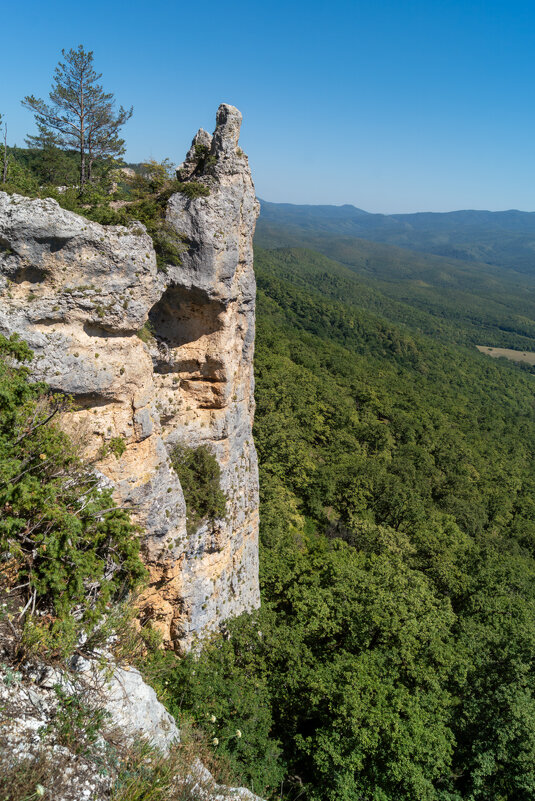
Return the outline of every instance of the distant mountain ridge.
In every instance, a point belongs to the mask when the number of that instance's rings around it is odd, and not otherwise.
[[[428,212],[388,215],[370,213],[353,206],[306,205],[280,204],[261,201],[261,213],[257,228],[256,242],[265,247],[302,245],[311,234],[318,236],[331,235],[359,238],[447,257],[498,265],[535,275],[535,212],[512,210],[494,212],[482,210],[464,210],[441,213]]]

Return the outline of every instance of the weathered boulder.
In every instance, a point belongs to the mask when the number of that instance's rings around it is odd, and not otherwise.
[[[105,227],[63,209],[53,200],[34,200],[0,192],[0,334],[18,333],[34,349],[33,374],[55,389],[72,395],[77,407],[63,422],[83,451],[114,486],[118,501],[130,507],[143,529],[143,553],[152,579],[140,602],[168,643],[183,649],[227,618],[258,606],[258,483],[256,455],[252,438],[255,289],[252,259],[252,238],[259,209],[247,160],[238,146],[241,115],[233,106],[221,105],[213,137],[200,131],[181,170],[181,178],[205,184],[210,194],[195,197],[177,192],[169,201],[166,220],[188,243],[180,264],[159,271],[151,239],[141,224]],[[227,499],[225,517],[187,532],[185,497],[168,455],[176,442],[192,447],[205,443],[217,458],[222,470],[222,487]],[[154,335],[136,335],[148,321]],[[126,448],[106,448],[120,438]]]
[[[100,685],[105,708],[115,725],[121,728],[122,732],[132,738],[143,736],[162,751],[166,752],[171,744],[179,740],[179,732],[174,719],[158,700],[155,692],[152,687],[145,683],[139,671],[132,667],[128,668],[117,666],[109,679],[104,679]]]

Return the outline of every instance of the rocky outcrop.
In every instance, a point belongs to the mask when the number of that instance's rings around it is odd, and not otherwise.
[[[181,264],[159,269],[151,239],[141,224],[104,227],[63,209],[54,200],[33,200],[0,192],[0,334],[19,333],[34,350],[33,374],[56,390],[73,395],[76,408],[63,423],[114,488],[118,501],[132,509],[143,530],[143,552],[152,582],[141,599],[142,608],[173,646],[183,648],[230,616],[258,606],[258,496],[256,455],[252,438],[255,287],[252,263],[252,240],[258,209],[247,159],[238,146],[241,115],[233,106],[221,105],[213,137],[200,130],[179,173],[180,179],[205,185],[209,194],[177,193],[168,200],[167,221],[186,242]],[[225,517],[188,531],[183,491],[168,457],[176,442],[192,447],[206,443],[222,467],[221,485],[227,499]]]
[[[129,781],[136,781],[136,770],[140,778],[147,776],[155,759],[167,757],[168,797],[193,798],[203,801],[262,801],[246,788],[220,786],[198,758],[181,754],[176,723],[135,669],[109,665],[104,672],[95,660],[80,659],[69,672],[33,663],[15,669],[0,662],[0,776],[12,774],[26,783],[24,797],[52,799],[56,801],[104,801],[115,796],[114,791]],[[130,758],[141,741],[155,750],[134,765]]]

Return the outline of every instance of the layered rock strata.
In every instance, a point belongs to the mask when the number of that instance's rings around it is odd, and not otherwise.
[[[119,502],[131,508],[143,529],[143,553],[152,579],[140,602],[144,612],[162,632],[167,643],[184,649],[227,618],[258,606],[258,479],[256,455],[251,431],[254,411],[253,368],[255,289],[252,260],[252,238],[259,209],[246,156],[237,145],[242,115],[233,106],[221,105],[213,137],[200,130],[178,174],[181,181],[205,185],[208,195],[174,194],[168,202],[167,221],[186,243],[180,264],[158,269],[153,243],[142,225],[102,226],[59,207],[53,199],[35,200],[0,192],[0,334],[18,333],[34,349],[33,376],[46,381],[53,390],[73,395],[76,407],[63,423],[113,487]],[[226,502],[226,517],[188,530],[185,497],[168,455],[176,443],[191,447],[206,444],[219,461]],[[112,448],[119,438],[126,448]]]

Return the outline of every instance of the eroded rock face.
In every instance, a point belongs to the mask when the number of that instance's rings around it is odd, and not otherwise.
[[[167,212],[168,223],[187,239],[181,265],[159,272],[151,239],[141,224],[104,227],[60,208],[54,200],[34,200],[0,193],[0,333],[19,333],[34,351],[33,373],[56,390],[72,394],[79,410],[68,415],[65,425],[115,488],[118,500],[132,507],[144,530],[143,552],[152,580],[140,603],[169,643],[184,648],[229,617],[258,606],[258,481],[256,455],[252,438],[255,286],[252,264],[252,240],[258,209],[247,159],[238,146],[241,115],[233,106],[221,105],[213,137],[200,130],[179,173],[179,179],[196,181],[209,187],[209,195],[190,198],[180,193],[171,196]],[[226,517],[187,533],[185,500],[168,456],[175,442],[192,447],[206,443],[219,461],[227,506]],[[106,445],[119,436],[127,446],[122,455],[104,454]],[[149,320],[155,337],[146,343],[136,333]]]

